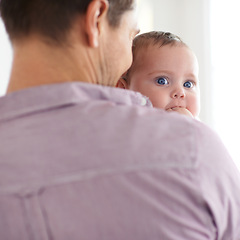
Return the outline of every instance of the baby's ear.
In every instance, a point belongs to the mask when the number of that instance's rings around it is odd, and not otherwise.
[[[117,88],[129,89],[129,87],[127,82],[122,76],[118,81],[116,85]]]

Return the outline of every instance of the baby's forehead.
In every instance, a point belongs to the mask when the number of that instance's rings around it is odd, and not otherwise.
[[[154,44],[144,45],[140,48],[136,49],[131,69],[133,72],[145,68],[153,68],[157,66],[161,66],[161,68],[167,69],[172,66],[184,65],[188,64],[189,68],[193,67],[194,71],[198,71],[198,63],[197,58],[193,51],[187,46],[182,44],[176,44],[172,45],[168,44],[161,46]]]
[[[153,39],[142,39],[144,40],[140,40],[134,43],[133,48],[133,57],[140,54],[145,54],[148,50],[155,49],[165,48],[176,47],[184,47],[187,49],[191,49],[184,43],[179,41],[175,41],[167,42],[162,39],[157,39],[159,40]]]
[[[136,61],[141,61],[148,56],[151,57],[151,55],[165,55],[169,53],[173,54],[172,53],[179,48],[183,49],[183,51],[191,52],[194,56],[195,55],[194,53],[187,45],[179,43],[173,44],[169,44],[161,45],[161,43],[157,43],[151,42],[153,43],[143,44],[140,46],[136,46],[134,50],[133,51],[133,63],[138,62]]]

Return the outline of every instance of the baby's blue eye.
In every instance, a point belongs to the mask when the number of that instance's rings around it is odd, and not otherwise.
[[[160,85],[167,85],[168,84],[168,80],[166,79],[167,78],[161,77],[157,79],[157,83]]]
[[[193,87],[193,83],[190,81],[186,81],[188,82],[185,82],[183,86],[187,88],[192,88]]]

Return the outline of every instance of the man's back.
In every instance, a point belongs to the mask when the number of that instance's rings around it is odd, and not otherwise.
[[[165,113],[164,111],[140,106],[149,104],[147,100],[139,94],[118,89],[86,84],[73,83],[70,84],[49,85],[10,94],[0,100],[0,216],[0,225],[1,239],[7,240],[22,239],[82,239],[86,240],[105,239],[228,239],[240,239],[239,220],[240,203],[239,174],[216,136],[203,125],[197,121],[174,114]]]

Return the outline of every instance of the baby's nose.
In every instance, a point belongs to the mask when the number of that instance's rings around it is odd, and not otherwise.
[[[185,91],[181,88],[177,88],[179,89],[175,89],[172,93],[172,98],[184,98],[185,96]]]

